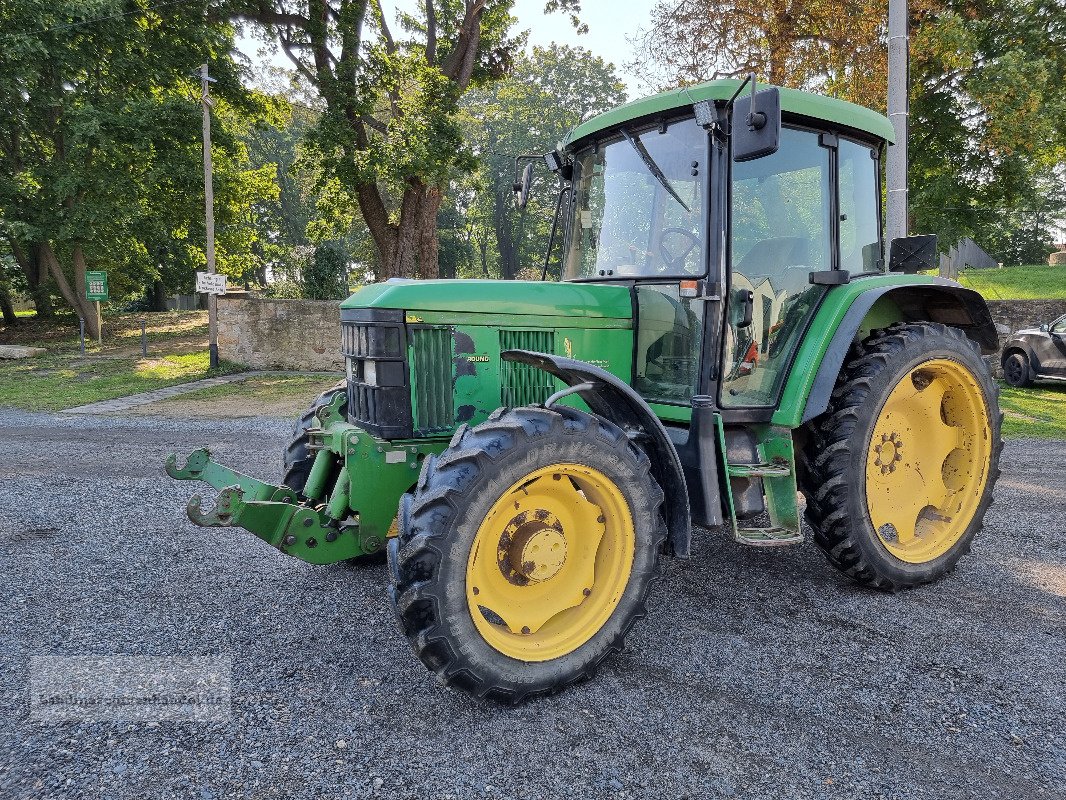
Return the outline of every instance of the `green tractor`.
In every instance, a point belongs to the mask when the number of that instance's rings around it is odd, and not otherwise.
[[[592,675],[642,615],[663,553],[681,558],[722,541],[704,529],[722,527],[736,543],[758,547],[798,545],[804,538],[799,492],[805,500],[806,528],[833,566],[861,584],[890,591],[937,580],[969,550],[991,500],[1001,443],[997,389],[980,354],[996,352],[997,334],[983,298],[955,283],[920,273],[936,250],[928,236],[896,239],[884,253],[879,163],[894,133],[886,117],[849,103],[784,88],[745,92],[737,81],[716,81],[630,103],[581,124],[545,160],[560,180],[556,228],[545,265],[560,281],[392,281],[363,288],[341,306],[341,339],[348,380],[320,396],[296,425],[280,485],[264,483],[216,464],[205,449],[166,464],[172,478],[202,480],[221,491],[211,510],[192,498],[187,515],[200,526],[241,526],[285,553],[318,565],[387,552],[390,595],[400,626],[420,660],[445,683],[479,697],[509,702],[554,692]],[[529,168],[519,172],[518,194],[528,196]]]

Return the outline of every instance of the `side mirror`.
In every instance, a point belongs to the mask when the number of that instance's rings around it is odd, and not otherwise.
[[[736,98],[732,110],[731,133],[733,156],[734,162],[743,162],[774,154],[779,148],[781,128],[781,108],[779,91],[775,86],[757,91],[745,96]]]
[[[892,239],[889,250],[889,270],[911,274],[936,269],[937,245],[937,234],[917,235]]]
[[[1049,332],[1050,328],[1048,324],[1044,323],[1045,324],[1041,324],[1039,330],[1042,332]]]
[[[529,199],[531,186],[533,167],[533,162],[528,162],[523,169],[519,178],[513,183],[513,190],[515,194],[515,200],[517,208],[521,210],[526,208]]]

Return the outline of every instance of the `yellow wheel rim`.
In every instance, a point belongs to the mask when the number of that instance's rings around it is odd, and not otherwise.
[[[630,507],[615,483],[596,469],[575,463],[560,463],[538,469],[512,485],[491,508],[477,532],[468,558],[466,591],[470,615],[485,641],[502,654],[527,662],[551,660],[572,652],[588,641],[608,622],[628,584],[635,555],[635,533]]]
[[[866,452],[865,491],[871,522],[882,543],[896,557],[909,563],[926,563],[944,554],[964,535],[977,510],[988,478],[992,445],[986,400],[973,374],[959,362],[937,358],[917,365],[896,385],[880,411]]]

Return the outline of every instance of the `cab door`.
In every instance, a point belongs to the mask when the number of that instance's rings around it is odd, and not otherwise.
[[[855,275],[880,269],[879,201],[877,162],[868,146],[819,131],[783,126],[778,151],[770,156],[732,165],[729,243],[730,286],[722,358],[720,405],[724,408],[775,408],[797,347],[829,286],[811,282],[811,274],[842,268]]]

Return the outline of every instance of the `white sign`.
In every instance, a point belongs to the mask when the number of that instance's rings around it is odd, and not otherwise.
[[[221,295],[226,293],[227,285],[225,275],[214,273],[196,272],[196,292],[200,293]]]

